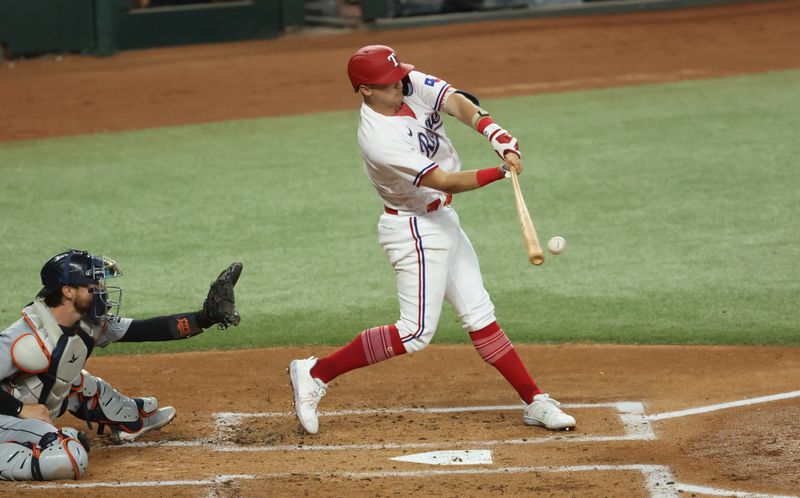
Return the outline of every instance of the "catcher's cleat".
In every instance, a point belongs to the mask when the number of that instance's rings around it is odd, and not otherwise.
[[[153,413],[142,418],[143,424],[141,428],[134,432],[127,432],[122,425],[111,427],[111,436],[114,441],[118,443],[131,442],[144,435],[154,430],[157,430],[172,422],[176,414],[176,410],[172,406],[168,406],[159,409]]]
[[[571,416],[566,414],[559,408],[560,403],[554,399],[550,398],[548,394],[539,394],[534,397],[533,402],[525,406],[524,411],[524,421],[526,425],[541,426],[551,430],[568,430],[576,427],[576,420]]]
[[[327,385],[320,380],[312,377],[310,371],[318,360],[313,356],[304,360],[293,360],[290,364],[290,374],[294,395],[294,400],[295,410],[299,421],[303,428],[310,434],[315,434],[319,431],[317,407],[321,399],[326,393]]]

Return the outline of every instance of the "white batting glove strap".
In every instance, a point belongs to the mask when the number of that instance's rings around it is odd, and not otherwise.
[[[490,123],[483,131],[484,136],[489,140],[498,156],[502,158],[509,152],[515,153],[521,158],[521,152],[520,152],[517,140],[504,129],[495,123]]]

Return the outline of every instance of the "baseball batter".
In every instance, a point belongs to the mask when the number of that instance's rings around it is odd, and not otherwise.
[[[328,382],[346,372],[410,352],[420,351],[430,343],[435,333],[444,300],[452,305],[481,357],[499,371],[515,389],[524,402],[524,423],[554,430],[574,428],[575,419],[561,411],[558,403],[542,391],[531,377],[502,328],[497,323],[492,302],[483,284],[476,253],[460,225],[458,216],[451,204],[453,194],[480,188],[505,177],[509,167],[522,172],[521,155],[516,139],[494,121],[473,96],[459,90],[439,78],[415,70],[413,65],[402,63],[392,47],[373,45],[360,48],[349,60],[347,70],[353,89],[363,98],[358,136],[366,173],[385,206],[378,225],[379,242],[396,273],[401,318],[394,323],[364,330],[352,342],[325,358],[292,360],[289,369],[298,419],[307,433],[318,433],[318,403],[325,394]],[[485,136],[504,164],[491,168],[463,171],[460,159],[446,132],[441,112],[446,112]]]
[[[57,428],[53,421],[67,411],[86,421],[89,428],[96,422],[99,434],[107,426],[116,442],[131,441],[172,421],[176,412],[172,406],[159,408],[154,397],[129,397],[115,390],[109,383],[85,370],[85,363],[96,346],[104,347],[114,341],[129,342],[182,339],[196,335],[216,323],[222,328],[239,323],[232,290],[243,266],[235,262],[213,283],[201,311],[140,320],[117,317],[122,289],[105,285],[107,280],[122,275],[119,266],[112,260],[74,249],[52,257],[41,270],[42,288],[36,299],[22,310],[20,319],[0,333],[0,478],[4,480],[46,480],[78,478],[86,472],[88,464],[89,440],[85,433],[71,428]]]

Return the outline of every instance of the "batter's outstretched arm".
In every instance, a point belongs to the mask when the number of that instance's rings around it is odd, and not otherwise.
[[[506,172],[501,165],[495,168],[490,168],[479,170],[475,170],[452,172],[447,172],[437,167],[425,175],[420,182],[420,185],[438,190],[449,194],[453,194],[476,189],[498,180],[504,178]]]
[[[515,168],[518,174],[522,172],[521,155],[516,139],[505,130],[494,122],[489,113],[476,105],[462,94],[455,92],[450,95],[445,104],[445,111],[466,125],[474,129],[485,136],[489,140],[497,154],[502,158],[507,165]]]

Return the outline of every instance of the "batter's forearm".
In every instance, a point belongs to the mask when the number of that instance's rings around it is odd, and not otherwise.
[[[499,167],[479,170],[474,170],[454,172],[444,172],[439,167],[421,179],[420,185],[435,189],[448,194],[453,194],[473,190],[481,187],[505,177],[505,172]]]

